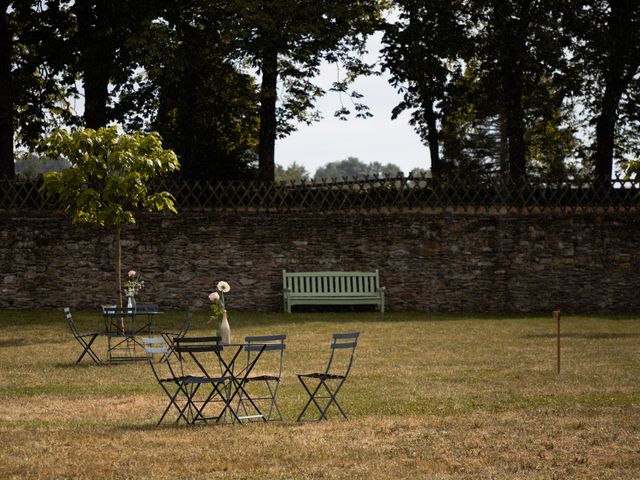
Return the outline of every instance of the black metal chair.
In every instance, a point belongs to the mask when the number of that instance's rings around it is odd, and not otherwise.
[[[176,424],[182,419],[187,423],[191,423],[185,412],[187,405],[187,400],[188,395],[184,385],[184,378],[181,373],[181,369],[179,365],[174,365],[168,358],[164,361],[158,361],[158,356],[162,360],[166,357],[169,348],[162,337],[142,337],[141,342],[146,353],[149,364],[153,374],[158,384],[169,399],[169,402],[164,410],[157,423],[157,427],[161,424],[172,407],[178,411],[175,421]]]
[[[93,351],[92,346],[94,342],[100,333],[98,332],[85,332],[83,333],[79,331],[73,318],[69,307],[65,307],[63,310],[69,326],[74,337],[83,348],[82,352],[75,363],[78,364],[86,354],[88,355],[95,364],[99,365],[102,363],[97,354]]]
[[[258,353],[263,352],[257,369],[259,374],[247,376],[244,380],[244,388],[251,396],[252,401],[258,401],[261,405],[268,404],[268,414],[250,415],[248,409],[247,400],[240,391],[236,412],[243,410],[244,415],[238,417],[242,419],[261,418],[268,421],[272,420],[272,414],[277,414],[277,420],[283,419],[277,403],[277,396],[283,369],[283,360],[286,335],[257,336],[245,336],[246,365],[245,370],[254,364],[255,358]],[[250,385],[256,386],[262,384],[263,389],[254,388]]]
[[[327,412],[333,404],[342,416],[347,419],[346,415],[337,400],[337,396],[344,384],[352,367],[359,333],[340,333],[334,335],[330,347],[331,351],[328,363],[324,372],[320,373],[299,374],[298,377],[309,397],[307,402],[298,417],[296,421],[300,421],[312,403],[321,415],[317,420],[327,419]],[[318,403],[318,399],[329,400],[323,407]]]
[[[206,423],[211,420],[219,422],[229,409],[230,400],[227,387],[232,379],[229,366],[222,357],[223,346],[219,336],[213,337],[186,337],[174,339],[174,351],[180,361],[180,378],[178,382],[181,390],[185,394],[186,403],[180,412],[190,425],[200,421]],[[223,405],[216,415],[206,414],[205,409],[215,403]],[[209,369],[216,364],[220,365],[220,374],[210,374]],[[205,387],[211,387],[208,391]]]

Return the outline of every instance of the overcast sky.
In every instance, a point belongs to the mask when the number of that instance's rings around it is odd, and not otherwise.
[[[415,166],[425,169],[430,167],[428,149],[422,144],[418,135],[408,123],[409,116],[406,112],[396,120],[391,120],[391,110],[400,102],[400,96],[388,82],[388,75],[361,78],[356,81],[353,88],[365,97],[359,100],[369,106],[374,118],[362,119],[351,118],[347,121],[336,119],[333,114],[340,106],[340,99],[337,93],[329,92],[317,104],[324,119],[309,126],[302,125],[288,137],[277,141],[275,153],[276,163],[286,167],[295,162],[304,166],[312,176],[318,167],[329,162],[343,160],[350,156],[358,158],[365,163],[378,162],[383,164],[394,163],[407,175]],[[324,65],[321,74],[317,80],[318,85],[328,91],[331,84],[337,77],[336,65]],[[368,61],[376,60],[380,46],[380,34],[369,40],[369,50]],[[344,98],[345,107],[349,108],[350,102],[349,98]]]

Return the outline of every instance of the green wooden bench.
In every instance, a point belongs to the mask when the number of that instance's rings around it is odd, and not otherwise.
[[[378,269],[374,272],[288,272],[283,269],[283,285],[284,307],[285,312],[290,313],[293,305],[376,305],[380,311],[384,314],[384,287],[380,287]]]

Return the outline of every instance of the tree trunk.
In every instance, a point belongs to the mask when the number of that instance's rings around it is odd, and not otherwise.
[[[13,141],[13,112],[12,89],[11,60],[12,38],[9,31],[7,9],[6,2],[2,2],[0,9],[0,178],[13,178],[15,175]]]
[[[424,104],[425,110],[425,118],[427,126],[427,139],[431,160],[431,171],[434,178],[438,177],[442,170],[442,164],[439,151],[438,139],[437,118],[433,108],[433,101],[429,101]]]
[[[85,100],[85,107],[84,116],[85,126],[89,128],[96,129],[106,126],[107,122],[107,113],[109,74],[104,66],[99,66],[95,63],[98,59],[85,58],[83,63],[88,64],[84,69],[83,74],[83,81]]]
[[[638,49],[636,42],[638,38],[636,20],[638,13],[637,0],[623,0],[610,3],[610,12],[608,20],[607,31],[608,36],[606,58],[607,62],[604,73],[604,93],[600,104],[601,109],[596,120],[596,140],[594,162],[596,182],[602,185],[608,185],[612,177],[615,140],[615,130],[618,117],[618,110],[621,98],[638,69],[638,55],[633,53]]]
[[[277,125],[276,111],[277,93],[277,64],[278,54],[276,48],[264,48],[262,59],[262,80],[260,94],[260,117],[259,140],[259,175],[261,180],[271,182],[275,181],[275,144]]]
[[[78,25],[77,40],[79,52],[79,66],[82,78],[85,100],[84,120],[86,127],[95,129],[106,126],[107,120],[108,86],[115,54],[112,39],[108,37],[112,33],[105,22],[110,18],[105,13],[109,7],[109,2],[75,2],[73,9],[76,15]]]
[[[116,224],[115,235],[115,251],[116,287],[119,307],[122,308],[123,306],[122,289],[121,266],[121,226]]]
[[[508,142],[508,158],[510,175],[512,180],[517,183],[521,183],[524,179],[526,171],[526,148],[524,138],[523,109],[522,106],[522,77],[518,72],[508,73],[503,71],[503,83],[504,101],[506,109],[506,131]]]
[[[508,157],[510,177],[516,184],[523,183],[526,172],[526,147],[524,139],[524,127],[522,98],[523,94],[523,81],[522,58],[525,54],[526,20],[528,16],[524,11],[520,12],[518,21],[512,18],[514,13],[511,8],[503,4],[504,9],[495,10],[499,42],[499,67],[501,88],[505,113],[505,129],[508,142]]]
[[[594,157],[596,181],[600,184],[604,185],[608,184],[612,177],[615,128],[617,117],[618,106],[623,92],[625,88],[619,83],[607,82],[601,105],[602,107],[596,122],[596,127],[595,132],[596,138],[595,159]]]

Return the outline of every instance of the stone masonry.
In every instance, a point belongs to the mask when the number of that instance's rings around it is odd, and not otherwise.
[[[628,312],[640,310],[640,226],[638,216],[621,214],[466,214],[411,212],[364,214],[274,214],[260,213],[220,214],[187,211],[172,217],[143,216],[137,224],[123,228],[123,276],[130,268],[141,272],[146,284],[139,301],[157,302],[164,308],[206,308],[208,295],[218,280],[227,280],[233,288],[226,298],[230,310],[282,310],[282,271],[379,270],[389,310],[477,312],[549,312],[557,307],[568,312]],[[92,227],[72,226],[68,218],[51,212],[0,213],[0,307],[92,307],[115,300],[113,232]]]

